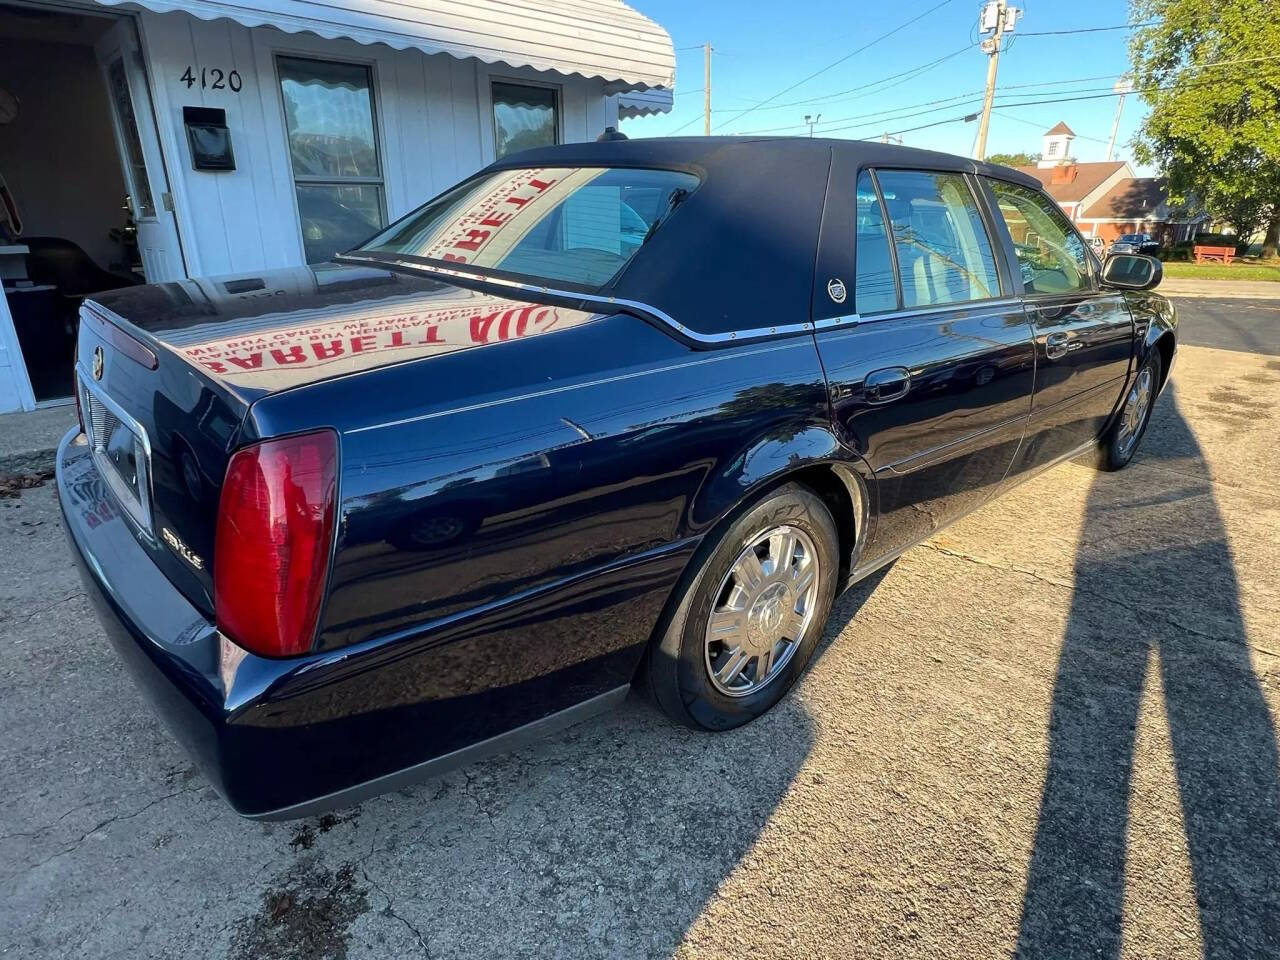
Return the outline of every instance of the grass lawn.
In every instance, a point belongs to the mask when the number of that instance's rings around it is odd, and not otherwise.
[[[1215,264],[1198,264],[1186,262],[1168,262],[1163,265],[1165,277],[1206,279],[1211,280],[1280,281],[1280,264],[1270,265],[1237,262],[1229,265]]]

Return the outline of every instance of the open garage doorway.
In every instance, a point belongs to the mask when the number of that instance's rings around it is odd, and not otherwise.
[[[0,346],[17,375],[7,378],[19,395],[3,406],[28,407],[72,397],[74,347],[79,307],[85,296],[102,290],[185,275],[133,18],[98,10],[0,1],[0,274],[3,278],[3,300],[0,304]]]

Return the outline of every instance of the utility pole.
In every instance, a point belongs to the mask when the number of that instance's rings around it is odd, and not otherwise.
[[[986,87],[978,134],[974,150],[974,159],[984,160],[991,111],[996,85],[999,58],[1004,34],[1013,31],[1021,11],[1007,5],[1006,0],[991,0],[980,11],[979,34],[994,34],[982,40],[981,47],[989,58]]]
[[[812,138],[814,134],[814,126],[820,121],[821,113],[816,115],[805,115],[804,122],[809,126],[809,137]]]
[[[711,60],[712,48],[710,43],[704,43],[704,135],[709,136],[711,132]]]
[[[1116,82],[1113,89],[1119,96],[1106,156],[1106,161],[1110,162],[1112,159],[1123,107],[1126,95],[1134,90],[1134,85],[1131,77],[1125,76]]]

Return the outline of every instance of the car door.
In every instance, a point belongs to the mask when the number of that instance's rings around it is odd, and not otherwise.
[[[867,564],[928,537],[942,525],[987,500],[1012,463],[1030,408],[1034,363],[1030,329],[1017,299],[1005,295],[1012,278],[996,255],[980,200],[970,176],[961,172],[883,169],[842,176],[837,164],[828,200],[815,285],[815,337],[828,380],[834,423],[844,442],[864,457],[874,471],[879,506],[876,526],[863,557]],[[835,313],[846,295],[844,278],[850,252],[854,253],[853,314]]]
[[[1133,325],[1123,293],[1100,287],[1096,263],[1087,251],[1086,244],[1055,203],[1038,189],[990,178],[986,182],[998,215],[1011,263],[1016,264],[1023,287],[1025,309],[1036,339],[1036,385],[1027,437],[1011,476],[1054,462],[1098,437],[1119,401],[1133,352]]]

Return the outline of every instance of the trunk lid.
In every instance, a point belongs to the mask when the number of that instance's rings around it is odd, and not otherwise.
[[[245,443],[263,439],[252,415],[255,402],[269,395],[393,363],[414,361],[571,326],[593,318],[588,312],[480,292],[420,275],[370,267],[327,264],[308,268],[126,288],[91,297],[82,308],[77,353],[78,398],[98,469],[114,494],[113,505],[170,580],[207,616],[213,616],[213,556],[221,484],[232,452]],[[297,426],[298,430],[334,426],[335,412],[317,409],[314,422]]]

